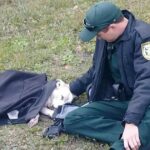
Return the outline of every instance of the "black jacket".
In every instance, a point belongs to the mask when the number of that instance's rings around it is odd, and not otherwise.
[[[47,76],[44,74],[39,74],[26,72],[11,70],[7,70],[7,71],[0,73],[0,125],[6,124],[10,124],[23,123],[27,122],[32,118],[36,116],[44,105],[52,91],[51,90],[50,85],[51,87],[51,82],[47,82]],[[14,119],[10,120],[7,115],[7,113],[11,112],[11,111],[15,110],[19,111],[18,119]]]
[[[140,122],[146,110],[150,103],[150,61],[144,58],[143,56],[141,47],[142,43],[149,42],[150,40],[150,25],[144,22],[135,19],[133,15],[129,12],[127,10],[123,10],[123,14],[129,21],[124,33],[122,35],[117,41],[115,47],[117,49],[118,57],[119,68],[121,76],[121,82],[125,90],[126,99],[130,99],[129,103],[128,108],[124,117],[124,121],[134,123],[138,125]],[[106,50],[107,42],[103,40],[98,40],[97,38],[96,42],[96,46],[94,55],[93,60],[93,64],[91,68],[81,77],[70,83],[70,89],[75,95],[79,95],[84,92],[89,84],[92,84],[91,93],[89,99],[93,101],[98,100],[103,100],[112,96],[114,91],[112,87],[113,81],[109,72],[108,65],[106,59],[107,54]]]

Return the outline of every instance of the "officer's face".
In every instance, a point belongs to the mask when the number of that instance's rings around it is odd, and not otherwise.
[[[118,35],[114,28],[111,26],[109,26],[105,28],[99,32],[98,31],[97,37],[100,39],[106,40],[108,42],[114,42],[118,37]]]

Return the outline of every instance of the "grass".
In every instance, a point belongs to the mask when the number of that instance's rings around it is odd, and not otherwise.
[[[87,70],[91,63],[92,55],[94,48],[95,41],[93,40],[88,43],[82,43],[78,38],[78,33],[82,28],[82,24],[85,12],[89,6],[99,0],[26,0],[0,0],[0,71],[12,69],[42,73],[46,73],[49,79],[56,78],[60,78],[67,82],[69,82],[79,76]],[[45,150],[49,149],[54,150],[95,150],[99,149],[107,150],[108,146],[103,147],[100,143],[82,138],[62,134],[59,138],[51,140],[42,138],[41,133],[43,129],[49,125],[52,121],[46,120],[47,121],[42,121],[34,128],[30,129],[25,125],[6,126],[0,127],[0,149],[5,150],[22,150],[29,149],[36,150]],[[141,1],[143,0],[109,0],[114,2],[123,9],[128,9],[131,11],[140,19],[150,22],[150,9],[149,0]]]

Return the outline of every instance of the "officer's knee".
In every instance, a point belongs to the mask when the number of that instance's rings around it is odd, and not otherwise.
[[[68,114],[67,115],[64,119],[63,123],[65,128],[69,128],[67,127],[71,125],[74,124],[73,121],[74,123],[74,114],[75,113],[71,112]]]
[[[78,115],[77,116],[76,111],[73,111],[68,114],[67,115],[64,119],[63,123],[65,131],[69,132],[73,132],[71,131],[74,130],[76,125],[77,125],[77,123],[79,119],[80,117],[81,119],[80,115]]]

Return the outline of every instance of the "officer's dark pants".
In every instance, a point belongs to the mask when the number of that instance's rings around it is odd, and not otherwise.
[[[123,132],[123,127],[121,124],[128,105],[128,101],[96,101],[98,102],[93,102],[83,107],[81,107],[69,113],[64,120],[64,127],[65,131],[72,134],[76,134],[94,139],[105,142],[111,145],[111,149],[116,150],[123,150],[123,142],[120,138],[120,137]],[[142,144],[142,145],[139,150],[150,150],[150,148],[146,148],[150,142],[150,108],[148,108],[146,113],[142,121],[139,126],[140,139]]]

